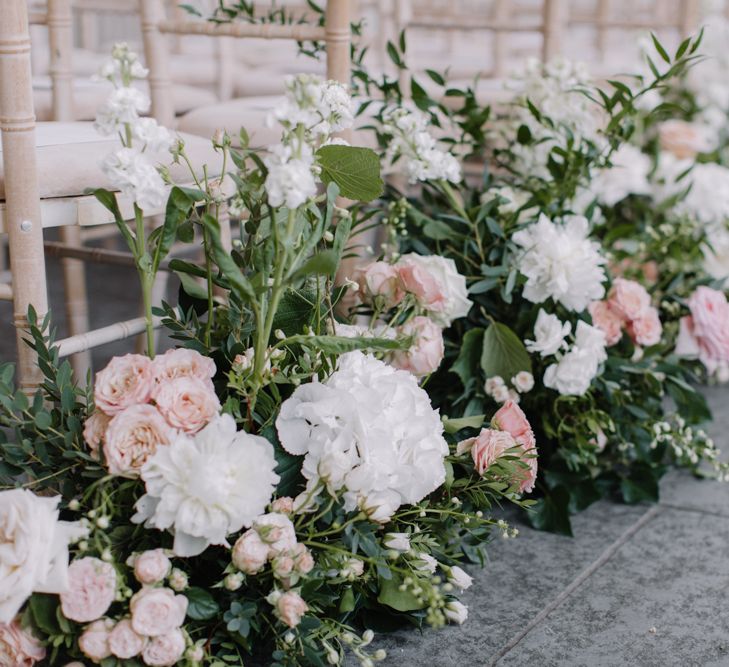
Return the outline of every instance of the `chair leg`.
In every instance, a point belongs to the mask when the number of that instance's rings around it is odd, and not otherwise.
[[[87,289],[84,264],[81,260],[66,258],[61,260],[63,274],[65,307],[69,336],[73,336],[85,333],[90,330]],[[88,350],[72,355],[71,362],[77,382],[84,383],[91,366],[91,354]],[[62,240],[67,245],[80,247],[82,244],[80,227],[75,225],[62,227],[60,231]]]

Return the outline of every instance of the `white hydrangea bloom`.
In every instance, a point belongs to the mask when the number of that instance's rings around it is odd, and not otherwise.
[[[279,480],[275,470],[277,465],[272,444],[264,438],[236,430],[235,420],[229,415],[222,415],[208,424],[204,429],[192,437],[181,435],[167,447],[160,447],[144,466],[141,475],[146,487],[146,493],[136,504],[137,512],[132,519],[135,524],[144,522],[147,527],[173,531],[175,537],[173,550],[177,556],[188,557],[200,554],[211,544],[228,546],[225,536],[252,525],[255,519],[264,513]]]
[[[457,184],[461,179],[461,169],[457,159],[450,153],[438,148],[435,140],[428,131],[428,117],[419,111],[398,107],[385,110],[383,114],[383,131],[391,136],[385,159],[391,163],[395,162],[398,158],[404,160],[406,172],[411,183],[430,180],[445,180]]]
[[[602,283],[607,279],[603,266],[607,260],[600,254],[600,244],[589,239],[589,225],[587,219],[581,216],[566,216],[563,223],[554,223],[542,213],[537,222],[513,235],[513,241],[524,250],[517,259],[519,271],[527,278],[523,294],[526,299],[538,304],[550,298],[560,303],[567,309],[579,312],[584,311],[592,301],[601,299],[606,291]]]
[[[160,208],[166,200],[168,187],[156,169],[143,154],[132,148],[122,148],[105,156],[100,165],[103,172],[118,190],[135,201],[142,210],[149,211]]]
[[[591,193],[597,198],[599,202],[608,206],[613,206],[631,194],[640,195],[651,195],[652,187],[648,180],[648,175],[651,170],[651,159],[639,149],[629,144],[622,144],[611,156],[611,167],[599,170],[593,177],[589,186]]]
[[[375,520],[384,521],[403,503],[417,503],[440,486],[445,480],[444,458],[449,451],[442,434],[443,426],[427,395],[412,374],[395,369],[369,355],[357,351],[340,356],[338,368],[324,383],[312,383],[299,387],[282,406],[276,425],[281,443],[285,450],[294,455],[305,455],[302,472],[309,481],[309,489],[323,482],[332,494],[343,492],[346,509],[364,508]]]
[[[558,362],[549,366],[545,371],[543,380],[545,386],[554,389],[563,395],[583,395],[589,388],[593,379],[597,376],[600,365],[607,359],[605,335],[601,330],[588,324],[583,321],[579,321],[576,328],[574,345],[560,358]]]

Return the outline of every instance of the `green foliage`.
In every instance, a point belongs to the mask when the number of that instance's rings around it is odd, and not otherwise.
[[[383,182],[380,176],[380,164],[376,153],[370,149],[357,147],[334,145],[320,147],[316,154],[317,161],[322,170],[321,177],[325,184],[332,182],[337,184],[343,197],[350,199],[368,202],[378,197],[383,192]]]
[[[499,322],[494,322],[484,331],[482,352],[480,362],[485,378],[498,376],[508,382],[521,371],[532,372],[531,359],[520,338],[507,326]]]

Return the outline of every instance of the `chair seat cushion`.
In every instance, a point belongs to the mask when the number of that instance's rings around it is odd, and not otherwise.
[[[73,93],[74,115],[77,120],[87,121],[95,119],[97,110],[108,98],[111,86],[106,82],[96,82],[88,79],[80,78],[73,81]],[[216,102],[216,95],[208,90],[180,84],[173,84],[172,91],[175,113],[183,114],[199,106],[212,104]],[[50,77],[40,76],[33,79],[34,105],[36,116],[39,121],[50,121],[52,117],[52,93]],[[136,83],[145,93],[149,94],[149,87],[146,81]]]
[[[117,136],[101,137],[89,122],[59,123],[55,122],[41,123],[36,126],[37,165],[40,195],[43,199],[82,196],[87,188],[115,189],[101,170],[99,164],[106,155],[120,146]],[[202,165],[208,164],[208,175],[219,175],[221,165],[220,155],[215,152],[210,141],[196,136],[178,133],[185,143],[185,150],[191,162],[199,171],[197,175],[202,177]],[[186,184],[192,180],[188,167],[181,165],[172,165],[169,170],[173,181]],[[152,155],[154,163],[167,165],[172,161],[169,152]],[[0,159],[0,200],[5,200],[4,170]]]

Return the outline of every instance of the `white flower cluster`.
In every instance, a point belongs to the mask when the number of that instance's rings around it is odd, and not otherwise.
[[[112,59],[102,66],[99,76],[111,82],[114,88],[108,99],[98,110],[94,127],[101,135],[108,136],[118,133],[123,147],[106,156],[100,165],[103,172],[120,192],[134,200],[141,209],[149,211],[160,208],[165,202],[167,195],[167,186],[147,154],[169,150],[173,143],[172,134],[152,118],[141,118],[140,115],[149,111],[150,103],[148,96],[133,86],[134,80],[145,78],[148,72],[140,63],[135,53],[131,52],[126,44],[116,44],[112,52]]]
[[[587,219],[581,216],[567,216],[562,223],[554,223],[542,213],[537,222],[513,235],[513,241],[523,249],[517,260],[519,270],[527,279],[523,294],[526,299],[535,303],[541,303],[550,298],[562,304],[565,308],[578,312],[584,311],[592,301],[600,299],[606,294],[603,282],[607,279],[603,266],[606,262],[600,251],[600,244],[589,239],[589,225]]]
[[[611,156],[611,166],[600,170],[594,175],[589,184],[589,191],[600,203],[609,206],[613,206],[631,194],[640,195],[649,195],[652,191],[648,178],[652,166],[650,158],[639,149],[629,144],[622,144]]]
[[[200,554],[211,544],[227,545],[226,536],[252,524],[257,517],[264,513],[280,478],[274,471],[277,465],[271,443],[262,437],[236,431],[235,420],[229,415],[222,415],[209,423],[205,428],[192,437],[180,434],[169,447],[160,447],[142,468],[141,476],[146,486],[146,494],[136,503],[137,512],[131,520],[135,523],[145,522],[145,526],[174,532],[174,551],[177,556],[188,557]]]
[[[340,356],[338,368],[325,382],[301,385],[282,406],[276,425],[281,444],[289,454],[305,455],[302,472],[309,482],[307,493],[311,496],[323,483],[333,495],[343,490],[344,506],[350,511],[360,506],[375,521],[386,522],[402,503],[417,503],[440,486],[445,480],[444,458],[448,451],[438,413],[431,406],[428,396],[411,373],[395,369],[369,355],[357,351]]]
[[[316,195],[318,170],[314,162],[314,152],[317,146],[330,140],[331,134],[351,127],[353,123],[353,104],[345,86],[337,81],[327,81],[315,75],[301,74],[287,78],[286,85],[287,90],[284,102],[270,113],[267,119],[269,126],[279,122],[283,130],[281,143],[269,148],[269,155],[264,159],[268,172],[265,185],[269,201],[275,207],[284,206],[294,210]]]
[[[590,79],[589,73],[583,63],[575,63],[560,57],[545,63],[535,58],[528,58],[523,69],[514,73],[506,83],[506,87],[515,92],[514,106],[504,127],[505,136],[512,137],[519,126],[524,125],[529,129],[533,142],[528,145],[510,143],[509,147],[524,167],[529,169],[529,173],[549,179],[549,173],[546,167],[548,156],[554,146],[562,144],[569,135],[579,142],[584,139],[600,145],[598,108],[583,92]],[[535,117],[527,105],[527,100],[546,118],[553,122],[554,128],[548,128]]]
[[[484,388],[485,393],[498,403],[503,403],[510,400],[518,404],[520,401],[520,394],[527,393],[533,389],[534,385],[534,377],[529,371],[520,371],[510,381],[512,388],[509,388],[504,380],[501,376],[494,376],[490,377],[485,381]]]
[[[401,158],[405,161],[405,167],[410,183],[432,180],[443,180],[458,184],[461,180],[461,169],[458,160],[450,153],[437,147],[436,140],[428,131],[428,117],[420,111],[398,107],[387,109],[383,113],[383,130],[390,138],[385,158],[390,164]]]
[[[566,340],[572,329],[570,322],[561,322],[557,316],[540,309],[534,329],[535,340],[525,340],[527,350],[538,353],[543,357],[555,356],[557,361],[546,368],[543,380],[545,386],[554,389],[563,395],[583,395],[589,388],[592,381],[597,375],[601,364],[607,359],[605,334],[601,330],[582,321],[578,321],[571,346]]]

